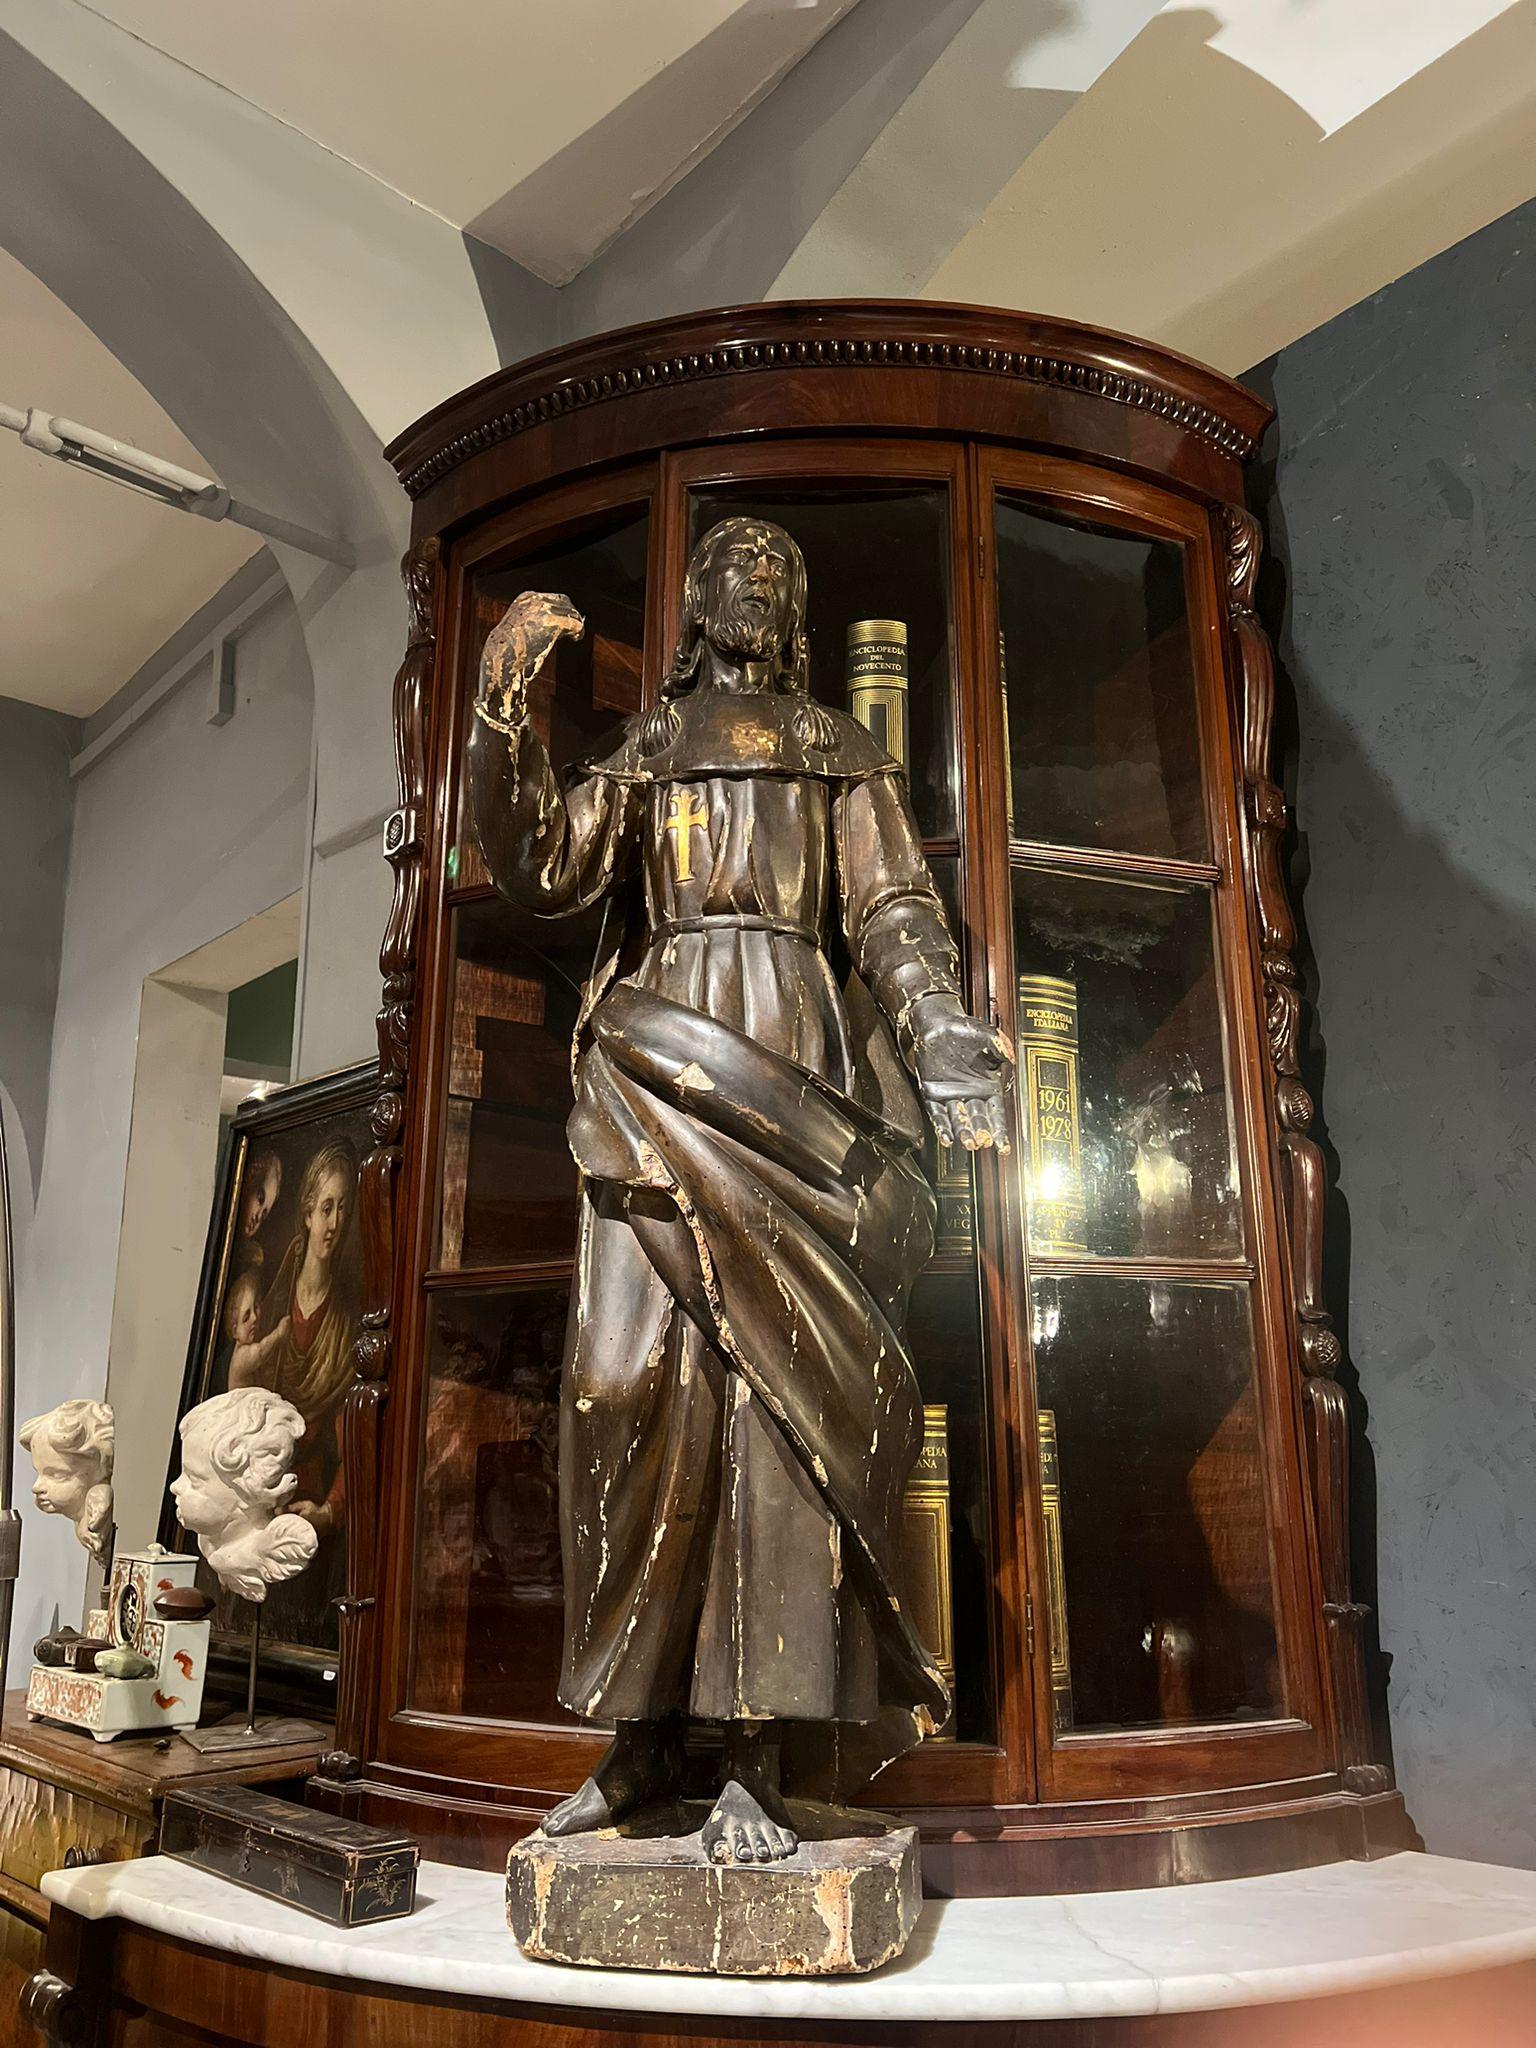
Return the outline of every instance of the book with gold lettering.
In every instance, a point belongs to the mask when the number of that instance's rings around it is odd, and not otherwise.
[[[1017,1030],[1020,1095],[1026,1138],[1025,1164],[1028,1198],[1028,1240],[1031,1253],[1045,1256],[1068,1255],[1088,1251],[1081,1153],[1077,990],[1070,981],[1050,975],[1020,974],[1018,982]]]
[[[1052,1410],[1041,1408],[1037,1413],[1041,1497],[1047,1590],[1053,1730],[1059,1734],[1071,1728],[1073,1716],[1072,1683],[1066,1607],[1059,1457],[1056,1417]]]
[[[999,676],[1003,734],[1003,763],[1006,825],[1009,839],[1017,837],[1014,788],[1006,636],[1001,625],[998,632]]]
[[[937,1202],[935,1253],[940,1256],[968,1255],[975,1250],[974,1188],[971,1155],[961,1147],[941,1145],[937,1149],[937,1172],[934,1185]]]
[[[950,1486],[946,1404],[926,1404],[923,1409],[924,1427],[922,1447],[905,1492],[903,1506],[903,1534],[906,1566],[906,1596],[914,1629],[953,1693],[956,1681],[950,1536]],[[938,1739],[954,1739],[953,1715]]]
[[[908,708],[909,677],[908,632],[906,621],[873,619],[850,622],[847,631],[846,685],[850,712],[903,768],[910,768]]]

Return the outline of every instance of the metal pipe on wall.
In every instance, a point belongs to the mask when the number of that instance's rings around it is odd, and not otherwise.
[[[350,570],[356,566],[355,553],[345,542],[235,500],[223,485],[65,417],[45,415],[38,407],[19,408],[0,402],[0,426],[15,433],[33,450],[112,480],[175,509],[215,522],[228,519],[266,537]]]

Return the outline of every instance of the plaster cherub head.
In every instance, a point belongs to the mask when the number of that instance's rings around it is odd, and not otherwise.
[[[30,1454],[36,1473],[32,1496],[43,1513],[64,1515],[74,1523],[78,1540],[99,1562],[104,1559],[110,1540],[113,1516],[114,1423],[111,1407],[98,1400],[71,1399],[23,1424],[18,1440]]]
[[[266,1389],[252,1386],[233,1389],[195,1406],[181,1421],[182,1472],[171,1488],[181,1526],[197,1536],[202,1553],[226,1588],[256,1602],[264,1601],[268,1586],[293,1576],[309,1563],[318,1545],[317,1533],[303,1517],[279,1511],[298,1486],[297,1476],[291,1469],[294,1451],[305,1430],[304,1418],[294,1405]]]

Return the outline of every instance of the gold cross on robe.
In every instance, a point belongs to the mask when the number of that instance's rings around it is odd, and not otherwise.
[[[692,792],[684,789],[674,789],[670,796],[670,808],[663,829],[673,837],[675,878],[680,883],[693,879],[691,840],[693,830],[707,825],[708,811],[703,801]]]

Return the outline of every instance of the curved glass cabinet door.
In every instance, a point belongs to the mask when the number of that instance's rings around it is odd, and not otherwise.
[[[1253,1216],[1258,1190],[1245,1182],[1241,1070],[1232,1060],[1234,965],[1242,915],[1230,867],[1225,760],[1212,747],[1224,700],[1200,589],[1209,568],[1207,525],[1185,511],[1059,463],[997,457],[990,498],[1010,895],[1012,1021],[1019,1049],[1019,1185],[1026,1303],[1020,1319],[1034,1374],[1045,1634],[1036,1683],[1049,1689],[1047,1782],[1091,1790],[1098,1770],[1125,1769],[1138,1733],[1198,1737],[1202,1728],[1279,1726],[1296,1712],[1283,1641],[1270,1422],[1287,1361],[1256,1309]],[[1179,1752],[1163,1748],[1165,1779],[1178,1783]]]
[[[557,768],[563,768],[614,730],[641,702],[650,517],[645,510],[623,508],[593,520],[567,539],[519,552],[514,562],[487,564],[474,578],[461,673],[466,694],[473,697],[483,642],[514,598],[528,590],[568,595],[587,623],[582,639],[560,638],[530,689],[530,717]],[[458,829],[447,859],[449,887],[472,886],[487,880],[479,852],[465,826],[461,788]]]
[[[493,1723],[574,1728],[556,1699],[563,1625],[557,1473],[559,1378],[575,1238],[578,1179],[564,1127],[572,1104],[571,1045],[599,930],[597,914],[542,923],[495,896],[464,814],[463,776],[455,775],[454,829],[444,852],[433,1184],[420,1303],[417,1481],[408,1561],[410,1625],[402,1682],[411,1712]],[[598,744],[640,705],[651,515],[645,498],[568,516],[555,500],[544,523],[523,516],[520,539],[496,548],[493,534],[462,579],[457,695],[440,742],[458,760],[485,637],[513,599],[528,590],[568,594],[587,622],[583,639],[559,641],[530,691],[532,721],[559,770]]]
[[[570,1721],[556,1702],[564,1614],[558,1513],[558,1414],[560,1370],[569,1293],[565,1283],[514,1287],[446,1289],[432,1293],[428,1322],[425,1433],[417,1523],[417,1574],[409,1699],[416,1711],[502,1721],[548,1723]]]
[[[1241,1257],[1244,1235],[1228,1082],[1210,884],[1121,877],[1015,863],[1012,877],[1020,1099],[1027,1141],[1028,1237],[1031,1256],[1098,1256],[1175,1260]]]
[[[1053,1682],[1053,1723],[1058,1733],[1268,1717],[1281,1712],[1271,1555],[1254,1393],[1254,1348],[1246,1286],[1083,1273],[1035,1278],[1031,1285],[1031,1333],[1040,1406],[1054,1421],[1066,1633]]]
[[[1013,839],[1183,860],[1208,859],[1210,842],[1202,785],[1194,658],[1186,592],[1186,549],[1179,541],[1098,525],[1010,494],[998,493],[995,515],[1000,673],[1005,705],[1009,834]]]

